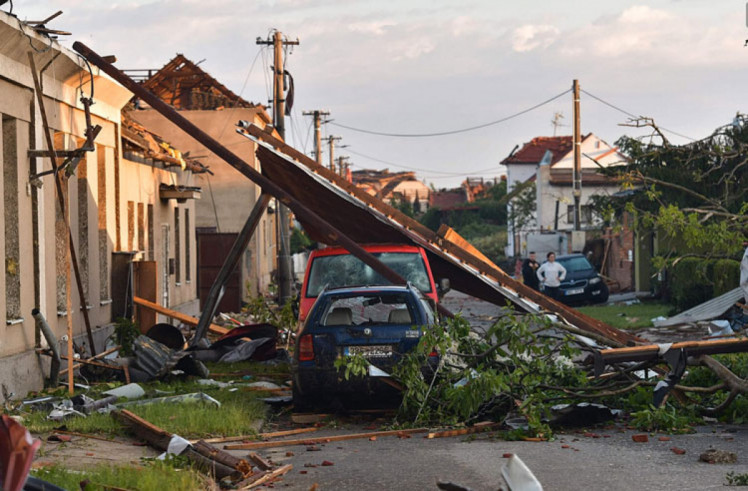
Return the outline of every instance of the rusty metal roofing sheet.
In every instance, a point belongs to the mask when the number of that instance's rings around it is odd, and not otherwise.
[[[726,293],[678,314],[667,319],[653,322],[655,327],[664,327],[709,320],[718,318],[724,314],[737,302],[743,297],[743,290],[739,287]]]
[[[599,334],[619,344],[627,344],[639,340],[633,336],[611,327],[547,297],[515,280],[498,268],[485,262],[378,199],[367,194],[328,169],[257,127],[252,125],[243,132],[246,136],[258,143],[257,154],[262,166],[262,173],[350,238],[359,243],[410,243],[423,247],[427,252],[435,278],[448,277],[454,289],[498,305],[510,303],[527,312],[553,312],[569,323],[581,329]],[[312,238],[330,244],[336,244],[336,238],[325,236],[304,223],[307,232]]]

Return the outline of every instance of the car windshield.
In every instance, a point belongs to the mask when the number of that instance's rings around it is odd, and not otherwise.
[[[568,271],[575,271],[590,270],[594,269],[590,262],[586,258],[582,256],[575,257],[561,259],[558,259],[558,262]]]
[[[322,324],[327,326],[336,325],[357,325],[369,323],[386,324],[411,324],[413,316],[407,302],[407,295],[403,293],[373,293],[361,295],[338,297],[333,297],[327,306],[322,318]]]
[[[319,256],[313,260],[310,270],[306,293],[306,297],[317,297],[323,288],[336,288],[348,286],[377,285],[386,285],[391,283],[359,259],[351,254],[341,254],[330,256]],[[418,252],[380,252],[371,254],[410,282],[423,293],[431,293],[431,285],[423,258]]]

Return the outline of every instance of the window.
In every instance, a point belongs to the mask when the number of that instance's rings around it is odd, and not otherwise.
[[[185,277],[187,282],[191,282],[191,243],[190,220],[190,216],[189,209],[185,209],[184,237],[185,245]]]
[[[5,207],[5,227],[4,231],[5,253],[6,311],[6,322],[8,323],[21,318],[20,277],[21,279],[18,216],[18,121],[14,118],[2,116],[2,142],[3,176],[4,180],[3,187]]]
[[[181,284],[181,233],[180,224],[179,207],[174,207],[174,225],[175,247],[175,280],[177,284]]]
[[[580,214],[581,224],[588,224],[592,223],[592,207],[589,205],[581,205],[580,208]],[[567,224],[574,224],[574,205],[567,205]]]

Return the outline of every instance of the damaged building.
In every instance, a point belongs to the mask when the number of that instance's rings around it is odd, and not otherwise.
[[[36,327],[31,311],[38,308],[60,340],[66,332],[70,315],[77,346],[100,351],[116,319],[131,312],[130,292],[163,303],[178,311],[194,314],[198,311],[196,281],[195,200],[201,193],[195,176],[205,168],[184,158],[171,145],[121,113],[133,94],[96,68],[90,69],[81,57],[4,12],[0,12],[0,112],[2,116],[0,192],[3,196],[0,226],[4,233],[0,246],[5,272],[0,281],[3,321],[0,325],[0,380],[5,394],[19,394],[42,387],[45,360],[35,349],[46,346]],[[85,305],[81,303],[75,279],[68,292],[66,278],[68,230],[56,192],[47,145],[46,124],[59,161],[84,145],[92,127],[99,126],[91,151],[78,153],[77,165],[68,165],[66,182],[70,232],[76,255]],[[42,117],[32,66],[36,67],[46,119]],[[92,98],[89,126],[82,98]],[[144,325],[157,321],[153,316],[142,320]],[[72,312],[67,309],[68,294],[72,302]]]

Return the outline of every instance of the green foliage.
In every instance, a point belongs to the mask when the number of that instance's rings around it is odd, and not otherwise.
[[[295,254],[309,250],[313,247],[314,243],[306,234],[304,230],[294,227],[290,239],[290,250],[291,254]]]
[[[90,491],[108,489],[167,489],[177,491],[198,491],[206,488],[209,484],[199,472],[190,468],[181,466],[177,467],[171,462],[164,462],[156,460],[152,460],[138,466],[113,466],[102,464],[87,468],[83,471],[75,471],[59,465],[50,466],[32,470],[31,475],[49,482],[64,489]],[[89,481],[84,487],[79,484],[84,481]]]
[[[342,373],[345,380],[349,380],[352,378],[358,378],[367,375],[369,363],[367,359],[358,353],[357,355],[345,356],[337,358],[334,363],[335,368]]]
[[[279,329],[294,329],[296,325],[296,317],[293,311],[293,303],[289,301],[280,308],[275,300],[259,295],[255,297],[251,297],[242,310],[251,315],[255,323],[267,323],[277,327]]]
[[[136,338],[141,334],[140,331],[133,321],[127,318],[119,317],[116,321],[114,329],[114,333],[115,343],[120,346],[120,354],[123,356],[131,356],[133,353],[133,344]]]
[[[565,341],[538,336],[537,332],[549,326],[546,317],[529,315],[521,316],[505,315],[481,336],[471,333],[469,325],[460,315],[425,332],[417,349],[404,357],[394,371],[395,377],[406,387],[398,419],[416,424],[458,424],[485,417],[502,418],[515,406],[513,401],[520,401],[518,411],[527,418],[532,434],[550,436],[550,429],[544,421],[548,413],[547,402],[550,395],[543,385],[584,385],[587,377],[569,361],[578,351]],[[432,384],[432,377],[422,375],[429,354],[434,350],[440,353],[442,365]]]
[[[389,204],[411,218],[414,217],[414,209],[412,203],[407,199],[399,195],[395,195]]]
[[[637,304],[625,305],[585,306],[576,308],[581,312],[594,318],[600,320],[609,325],[621,329],[633,329],[652,326],[651,319],[661,316],[667,316],[672,307],[667,304],[656,302],[643,302]]]
[[[490,235],[476,238],[471,241],[472,245],[474,246],[496,264],[504,259],[504,248],[507,243],[507,231],[504,229]]]
[[[741,473],[741,474],[733,472],[728,472],[725,477],[727,486],[748,486],[748,473]]]
[[[670,269],[669,285],[672,303],[680,310],[684,310],[690,308],[733,289],[738,287],[740,262],[732,260],[718,260],[687,257],[676,262]]]
[[[536,187],[534,182],[527,182],[518,185],[512,192],[516,193],[510,202],[510,210],[507,218],[509,223],[513,225],[514,230],[522,230],[533,225],[535,220],[535,214],[537,205],[536,198]]]
[[[437,207],[432,207],[427,210],[419,219],[420,223],[435,232],[438,230],[441,224],[441,210]]]
[[[689,433],[693,431],[691,425],[695,423],[694,414],[685,414],[669,404],[666,404],[657,408],[651,405],[647,408],[630,414],[632,417],[631,424],[637,428],[644,431],[657,431],[677,433]]]

